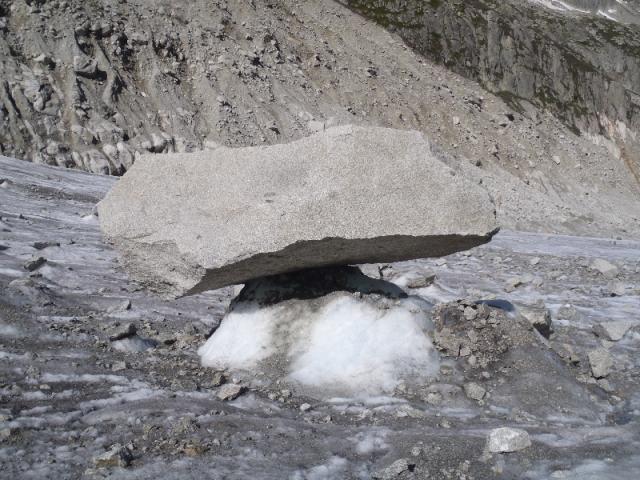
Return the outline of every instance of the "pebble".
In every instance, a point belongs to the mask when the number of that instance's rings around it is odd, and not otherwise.
[[[541,309],[523,309],[522,314],[527,320],[540,334],[548,339],[552,331],[552,323],[551,314],[549,310],[545,308]]]
[[[505,453],[521,451],[531,446],[531,441],[528,434],[525,430],[514,428],[502,427],[491,430],[488,436],[487,447],[490,453]]]
[[[605,278],[612,279],[618,276],[619,272],[618,267],[603,259],[596,259],[591,265],[591,269],[596,271],[603,275]]]
[[[436,275],[431,273],[430,275],[422,276],[412,279],[407,282],[407,287],[411,289],[415,289],[428,287],[435,281]]]
[[[128,467],[133,459],[132,455],[128,449],[120,444],[114,444],[108,451],[93,458],[93,462],[96,466],[101,468],[116,467]]]
[[[608,351],[604,348],[599,348],[588,353],[588,359],[593,377],[597,379],[608,376],[613,365],[613,360]]]
[[[135,324],[131,323],[121,326],[117,327],[109,337],[109,341],[115,341],[131,337],[135,335],[137,331]]]
[[[471,382],[464,385],[464,390],[467,397],[474,400],[479,401],[485,397],[486,393],[486,389],[477,383]]]
[[[218,400],[226,401],[230,401],[235,399],[241,395],[245,391],[245,387],[235,384],[232,383],[221,386],[217,393]]]
[[[45,258],[41,256],[39,257],[35,257],[25,263],[24,266],[25,269],[31,272],[36,270],[42,266],[47,262],[46,258]]]
[[[390,480],[395,478],[408,471],[413,471],[415,467],[415,464],[406,459],[399,459],[394,462],[390,465],[384,469],[373,474],[373,479],[384,480]]]

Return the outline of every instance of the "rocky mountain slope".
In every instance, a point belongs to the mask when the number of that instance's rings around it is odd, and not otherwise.
[[[583,1],[563,2],[519,0],[437,1],[410,0],[406,1],[382,0],[370,1],[350,0],[345,3],[364,15],[397,32],[411,46],[426,57],[479,82],[482,86],[500,96],[517,110],[524,110],[526,102],[553,113],[569,127],[599,143],[607,145],[613,154],[625,162],[630,175],[640,184],[640,58],[640,26],[636,23],[640,10],[634,2]]]
[[[279,0],[264,2],[226,1],[160,2],[145,0],[134,3],[111,0],[0,1],[0,150],[3,154],[43,163],[71,166],[94,172],[120,174],[143,152],[187,151],[224,145],[233,146],[278,143],[301,137],[332,124],[354,123],[420,130],[451,155],[456,170],[484,184],[495,200],[501,225],[513,228],[544,231],[637,235],[640,230],[640,195],[627,157],[616,155],[539,108],[512,102],[512,97],[489,94],[475,83],[434,64],[408,49],[400,38],[334,2]],[[630,66],[635,60],[630,56],[621,60]]]

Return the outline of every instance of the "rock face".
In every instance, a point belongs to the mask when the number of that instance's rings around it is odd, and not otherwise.
[[[638,10],[636,6],[619,12],[624,25],[595,14],[599,11],[608,11],[606,2],[573,2],[574,7],[583,12],[567,11],[563,8],[543,8],[542,3],[550,2],[503,0],[482,0],[471,2],[446,1],[346,0],[347,4],[357,11],[399,34],[409,45],[428,58],[480,83],[488,90],[501,96],[517,110],[525,110],[532,104],[551,112],[571,128],[595,137],[604,137],[615,144],[614,150],[625,163],[636,180],[640,182],[640,148],[636,135],[640,128],[639,97],[636,88],[640,74]],[[556,2],[568,8],[567,2]]]
[[[145,286],[161,293],[178,296],[196,293],[265,276],[321,266],[397,261],[417,258],[442,256],[488,242],[497,228],[493,203],[483,188],[456,174],[445,164],[449,157],[439,152],[420,132],[347,126],[332,128],[291,144],[237,149],[220,148],[210,152],[147,156],[139,160],[98,206],[103,233],[121,252],[130,274]]]

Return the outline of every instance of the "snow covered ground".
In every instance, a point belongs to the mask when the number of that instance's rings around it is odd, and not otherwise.
[[[227,289],[168,302],[139,290],[118,267],[117,255],[102,241],[93,212],[95,204],[116,179],[0,158],[0,463],[7,478],[210,478],[319,479],[368,478],[392,465],[401,472],[391,478],[497,478],[636,479],[640,477],[640,381],[637,374],[640,366],[640,241],[502,231],[489,245],[442,259],[407,261],[383,269],[384,278],[404,288],[410,300],[427,306],[463,299],[501,307],[492,309],[507,331],[525,307],[546,306],[551,312],[554,333],[534,350],[516,347],[486,368],[466,369],[467,359],[441,356],[436,376],[396,382],[401,363],[386,371],[402,354],[420,352],[430,355],[409,359],[430,369],[431,307],[422,314],[411,308],[373,313],[339,293],[317,313],[314,322],[275,339],[287,342],[304,332],[304,348],[296,347],[288,371],[301,384],[322,380],[316,389],[347,374],[350,386],[367,394],[325,397],[300,391],[283,376],[281,382],[261,381],[282,370],[282,365],[259,364],[251,384],[235,368],[223,373],[201,365],[197,349],[213,358],[255,365],[256,356],[247,355],[260,339],[258,324],[283,321],[275,308],[259,314],[239,312],[233,323],[229,316],[212,336],[234,294]],[[527,431],[533,445],[517,453],[489,454],[485,449],[488,432],[496,427],[516,427]],[[632,326],[618,342],[594,334],[594,325],[626,319]],[[588,354],[604,348],[613,362],[607,378],[593,379]],[[106,464],[97,458],[119,443],[132,457],[115,456]],[[604,275],[594,267],[596,258],[610,262],[618,271]],[[249,387],[232,400],[219,399],[235,387]],[[232,341],[247,339],[234,354],[231,343],[221,341],[227,333]],[[381,395],[370,383],[386,386],[394,386]],[[278,344],[266,334],[269,349]],[[352,343],[353,336],[362,335],[362,343]],[[417,281],[435,275],[435,281]]]
[[[550,9],[560,11],[596,15],[615,21],[623,23],[632,23],[636,24],[640,23],[640,6],[636,1],[612,0],[528,0]]]

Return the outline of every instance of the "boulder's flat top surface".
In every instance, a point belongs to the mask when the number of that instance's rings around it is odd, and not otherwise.
[[[151,288],[172,295],[180,295],[247,281],[252,278],[305,268],[327,265],[389,261],[444,255],[486,242],[496,228],[494,206],[487,192],[480,186],[458,175],[444,163],[445,155],[437,152],[420,132],[346,126],[333,128],[292,143],[265,147],[225,148],[190,154],[153,155],[144,157],[122,178],[99,206],[100,221],[105,234],[120,250],[130,273]]]

